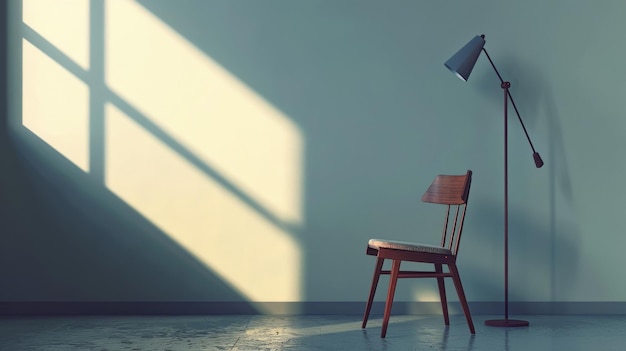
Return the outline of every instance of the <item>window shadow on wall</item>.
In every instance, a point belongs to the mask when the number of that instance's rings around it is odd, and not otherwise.
[[[262,234],[288,233],[297,229],[290,221],[280,218],[229,176],[209,164],[205,159],[126,100],[105,85],[105,2],[91,0],[89,8],[89,70],[27,24],[20,24],[25,41],[16,40],[13,44],[18,47],[35,47],[31,51],[44,58],[85,87],[88,94],[87,123],[81,122],[87,129],[85,134],[55,135],[55,125],[64,127],[72,125],[62,113],[52,116],[59,119],[47,125],[37,120],[40,114],[17,107],[15,117],[28,116],[28,120],[18,121],[17,158],[11,160],[13,179],[20,180],[21,187],[11,193],[16,197],[23,197],[12,208],[17,216],[10,227],[14,229],[3,247],[9,250],[2,258],[20,269],[5,272],[6,281],[15,282],[10,290],[5,292],[5,300],[122,301],[184,301],[243,302],[237,309],[244,312],[257,311],[248,302],[253,294],[260,290],[258,301],[272,301],[271,292],[277,291],[279,302],[297,298],[298,282],[294,274],[298,268],[297,244],[284,243]],[[167,153],[182,161],[193,174],[198,172],[211,182],[212,190],[218,192],[244,215],[230,220],[257,224],[257,232],[248,233],[248,240],[228,238],[232,233],[217,233],[205,228],[183,242],[171,232],[162,219],[171,213],[163,212],[161,217],[151,217],[152,212],[136,206],[137,197],[125,196],[109,178],[122,179],[133,176],[133,169],[126,175],[111,176],[109,146],[118,141],[118,135],[109,135],[112,108],[118,116],[129,119],[142,135],[149,135],[149,139],[166,146]],[[254,273],[266,267],[257,263],[272,255],[272,249],[283,259],[290,260],[284,266],[276,265],[268,272]],[[239,263],[231,272],[227,263],[216,269],[210,260],[214,255]],[[258,283],[237,280],[237,275],[248,276],[252,274],[265,281]],[[274,246],[267,253],[254,244],[259,241],[272,241]],[[86,143],[85,152],[65,142],[79,142],[82,135]],[[145,178],[135,180],[148,182],[161,175],[145,173]],[[67,99],[64,103],[68,106],[85,102]],[[277,282],[263,278],[268,274],[275,274]],[[19,91],[26,83],[20,79],[15,88]],[[158,195],[163,189],[153,188],[153,193]],[[227,208],[228,201],[215,205]],[[133,145],[121,153],[132,152]],[[134,141],[145,144],[147,139]],[[231,239],[230,247],[223,243]],[[29,99],[23,106],[34,103]],[[242,289],[241,282],[249,285]],[[31,216],[38,220],[28,221]]]

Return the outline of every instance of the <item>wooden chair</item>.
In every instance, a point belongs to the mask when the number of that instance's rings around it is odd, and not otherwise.
[[[448,277],[452,278],[457,293],[471,333],[476,334],[457,268],[456,261],[467,205],[471,182],[472,173],[469,169],[465,175],[438,175],[422,197],[422,202],[446,205],[442,237],[440,246],[429,245],[409,242],[375,239],[369,240],[366,253],[377,257],[371,288],[362,323],[362,329],[366,326],[379,279],[381,274],[390,275],[390,279],[384,313],[381,337],[385,338],[391,311],[398,278],[437,278],[445,325],[449,325],[449,320],[444,278]],[[434,271],[410,271],[400,270],[401,261],[407,261],[434,264]],[[391,270],[382,270],[385,259],[393,260]],[[448,266],[448,273],[443,270],[444,264]]]

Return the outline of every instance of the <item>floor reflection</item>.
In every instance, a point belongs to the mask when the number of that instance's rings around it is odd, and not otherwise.
[[[301,351],[320,350],[381,350],[388,351],[403,350],[498,350],[623,350],[623,332],[626,328],[626,316],[533,316],[533,324],[527,328],[493,328],[477,323],[476,335],[469,334],[463,316],[451,316],[451,326],[445,327],[440,316],[398,316],[390,326],[385,339],[380,338],[381,319],[373,319],[367,329],[360,329],[360,316],[350,315],[258,316],[232,316],[70,317],[0,318],[0,350],[119,350],[123,349],[144,350],[297,350]]]

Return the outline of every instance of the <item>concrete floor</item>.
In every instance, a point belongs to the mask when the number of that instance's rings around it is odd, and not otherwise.
[[[57,317],[0,317],[0,350],[22,351],[37,350],[211,350],[296,350],[300,351],[319,350],[460,350],[501,351],[530,350],[534,351],[551,350],[626,350],[626,316],[521,316],[532,324],[528,327],[504,329],[485,326],[483,321],[501,316],[474,316],[476,335],[470,335],[464,318],[458,315],[451,316],[451,325],[445,328],[441,316],[392,316],[386,339],[380,339],[381,320],[374,315],[365,330],[360,329],[360,316],[138,316]]]

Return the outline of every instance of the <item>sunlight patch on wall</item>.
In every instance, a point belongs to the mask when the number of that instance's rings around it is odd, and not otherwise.
[[[107,148],[106,173],[107,186],[174,239],[252,301],[296,301],[299,296],[300,257],[297,243],[286,233],[268,222],[218,184],[173,151],[165,144],[146,131],[113,105],[106,105]]]
[[[89,67],[89,1],[85,0],[23,0],[23,22],[43,36],[57,48],[85,70]]]
[[[159,139],[148,132],[149,128],[111,105],[106,107],[105,178],[107,186],[252,301],[298,301],[300,297],[301,256],[298,244],[287,229],[302,225],[301,172],[302,139],[298,129],[292,122],[215,62],[139,5],[130,1],[106,1],[105,45],[106,83],[113,92],[139,112],[143,118],[171,137],[170,141]],[[236,194],[209,173],[217,174],[236,190]],[[175,142],[189,152],[186,156],[175,152]]]
[[[23,38],[23,65],[22,108],[22,124],[84,171],[88,171],[88,136],[89,94],[88,86],[30,43]]]

